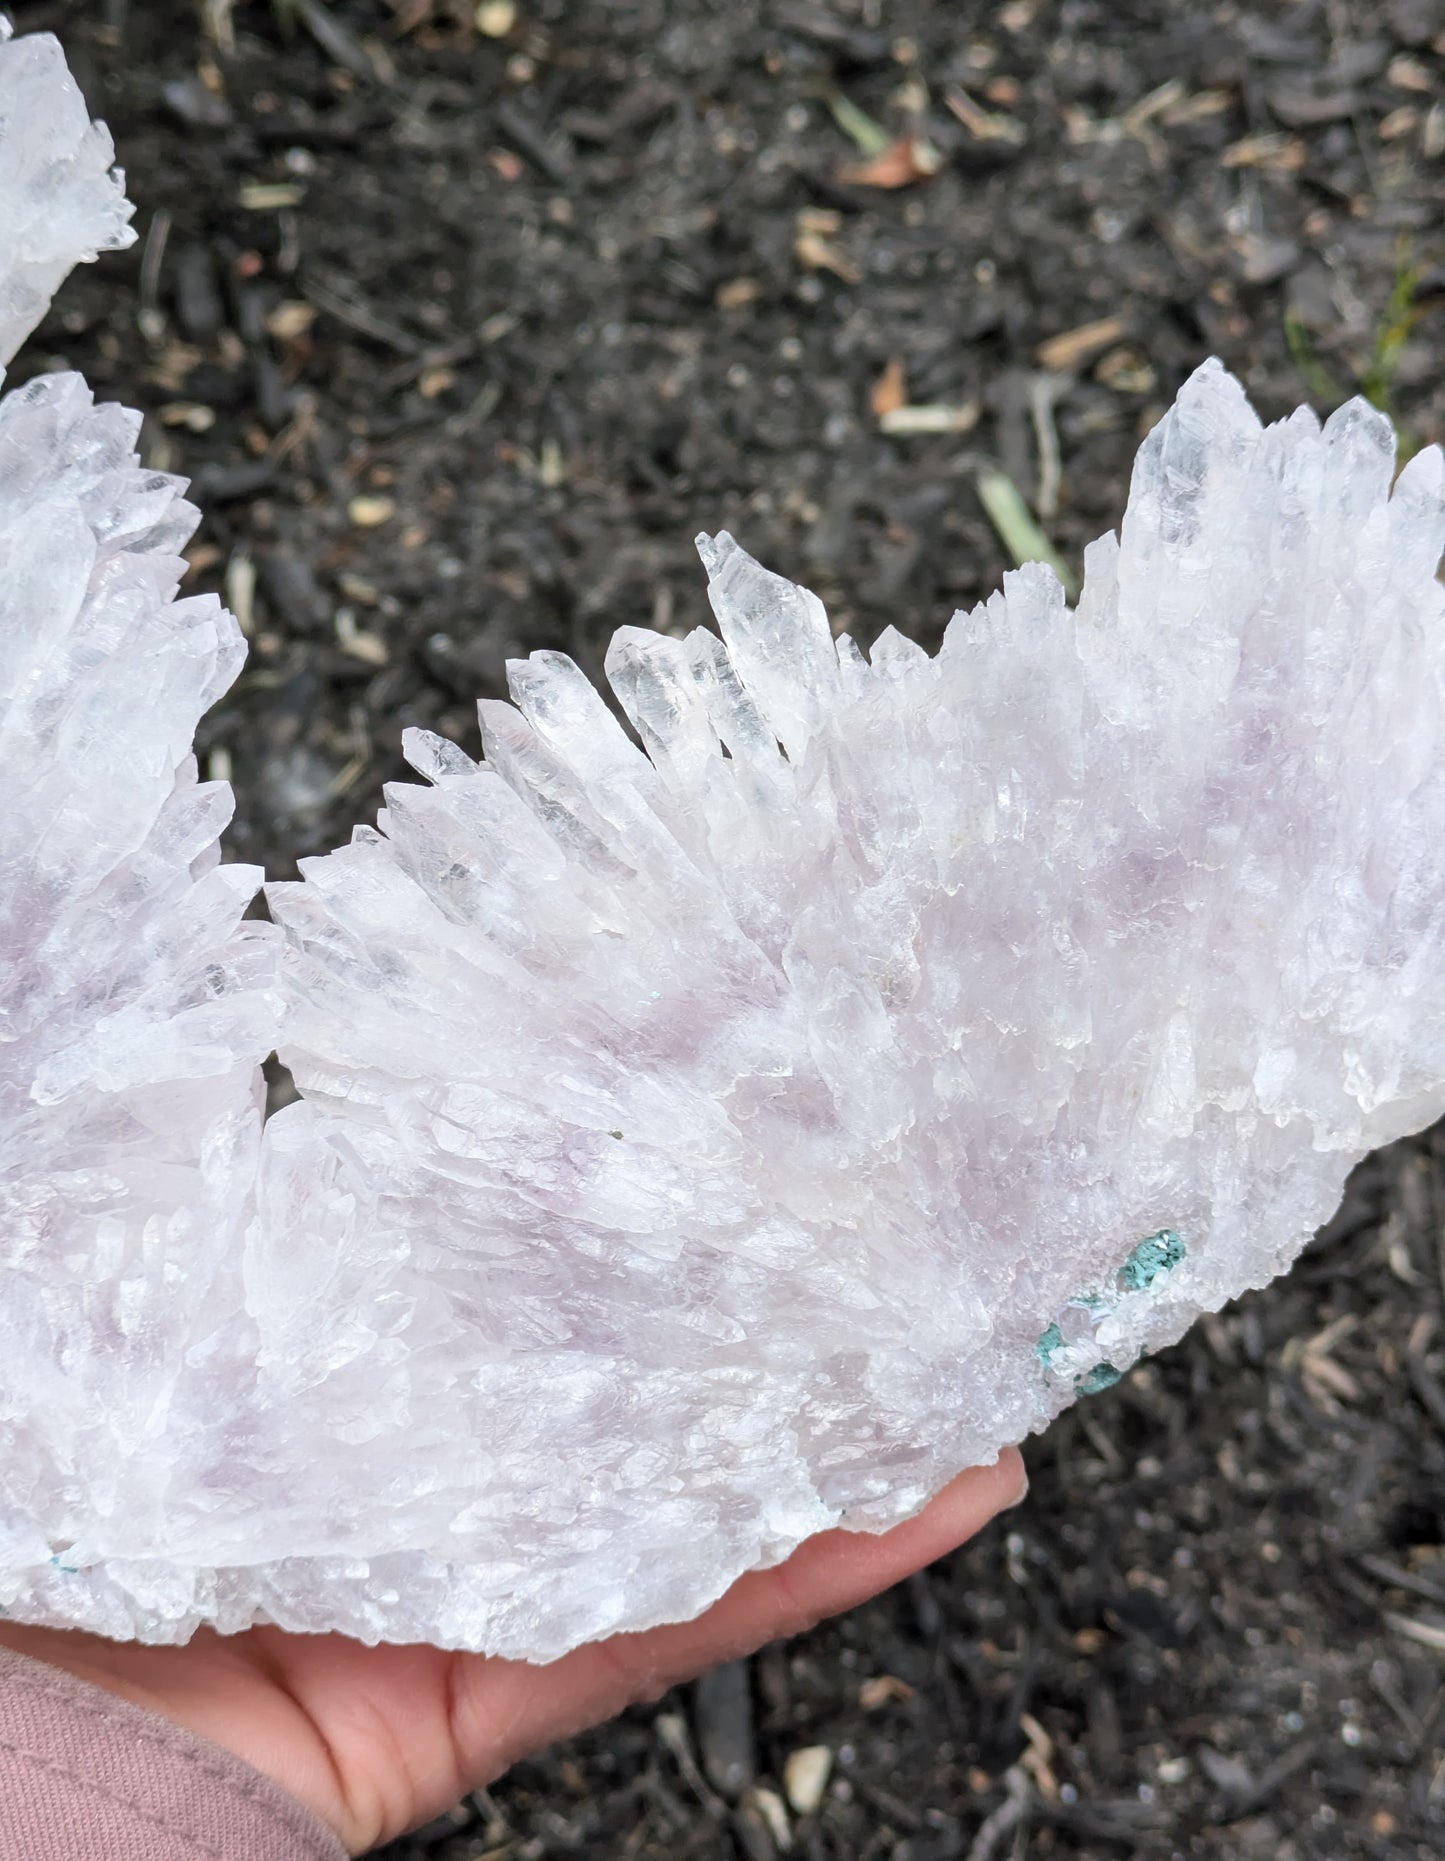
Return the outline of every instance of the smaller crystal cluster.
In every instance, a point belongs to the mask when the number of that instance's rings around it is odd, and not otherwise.
[[[81,92],[68,71],[60,44],[48,33],[12,40],[10,24],[0,17],[0,366],[8,362],[43,314],[60,282],[77,262],[129,245],[135,237],[129,223],[132,209],[123,192],[123,176],[112,167],[114,150],[106,127],[91,122]]]
[[[232,683],[245,652],[238,626],[213,597],[175,598],[196,517],[179,480],[144,469],[135,454],[141,416],[95,402],[77,374],[42,375],[0,400],[0,918],[0,1570],[23,1569],[36,1608],[112,1522],[161,1521],[186,1509],[175,1490],[226,1478],[213,1464],[242,1371],[226,1386],[222,1365],[255,1354],[244,1321],[240,1255],[261,1134],[260,1062],[273,1043],[280,1008],[272,927],[240,921],[261,877],[257,868],[219,864],[219,836],[233,810],[227,785],[199,782],[192,744],[199,717]],[[31,321],[71,260],[127,236],[107,135],[91,129],[53,39],[0,42],[0,321],[11,338]]]

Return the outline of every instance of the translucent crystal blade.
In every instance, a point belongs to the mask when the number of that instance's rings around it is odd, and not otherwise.
[[[800,754],[833,706],[838,687],[837,657],[825,611],[814,594],[761,567],[724,531],[715,536],[700,535],[696,543],[709,577],[708,594],[736,675],[790,755]]]

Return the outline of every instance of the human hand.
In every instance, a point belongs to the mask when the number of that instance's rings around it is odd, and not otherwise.
[[[434,1816],[526,1754],[661,1693],[720,1661],[733,1659],[862,1602],[965,1541],[1024,1494],[1022,1458],[1010,1448],[994,1467],[971,1470],[952,1482],[918,1517],[880,1536],[832,1530],[811,1540],[775,1569],[747,1574],[697,1620],[587,1645],[545,1667],[417,1645],[366,1646],[338,1635],[303,1635],[263,1626],[228,1638],[203,1629],[184,1647],[156,1647],[13,1623],[0,1623],[0,1642],[150,1709],[244,1758],[332,1826],[351,1851],[359,1854]]]

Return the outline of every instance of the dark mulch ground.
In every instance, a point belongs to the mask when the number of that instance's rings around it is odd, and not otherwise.
[[[1008,561],[974,491],[980,465],[1002,464],[1069,561],[1121,512],[1133,448],[1191,366],[1218,352],[1272,416],[1309,397],[1323,410],[1360,383],[1388,398],[1408,444],[1443,435],[1445,8],[1438,0],[1143,5],[1140,0],[789,0],[535,0],[473,9],[454,0],[210,0],[21,4],[21,29],[58,29],[129,170],[144,244],[71,282],[22,368],[81,365],[101,392],[144,406],[149,460],[192,475],[208,514],[193,552],[193,586],[223,588],[253,638],[247,673],[203,731],[202,758],[239,785],[233,850],[282,872],[374,810],[405,724],[424,723],[476,747],[472,699],[498,693],[508,655],[561,646],[592,671],[618,623],[691,626],[704,614],[692,533],[726,524],[771,565],[810,582],[863,641],[894,621],[931,644],[951,609],[990,590]],[[552,1855],[884,1857],[1436,1855],[1445,1843],[1445,1144],[1437,1135],[1367,1164],[1346,1212],[1287,1281],[1239,1305],[1032,1444],[1033,1498],[979,1544],[842,1622],[535,1761],[393,1858]],[[838,176],[861,152],[834,117],[840,95],[898,138],[926,138],[942,159],[935,176],[889,192]],[[780,1807],[787,1755],[820,1744],[833,1753],[833,1778],[816,1815]],[[881,433],[872,397],[898,389],[914,404],[962,409],[955,431],[920,437]],[[1114,330],[1061,356],[1041,344],[1105,318]],[[728,1739],[745,1754],[728,1789],[705,1780]]]

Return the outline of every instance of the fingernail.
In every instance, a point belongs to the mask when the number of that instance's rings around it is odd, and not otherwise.
[[[1021,1467],[1021,1479],[1016,1495],[1005,1504],[1004,1510],[1012,1509],[1023,1503],[1030,1489],[1030,1481],[1026,1467]]]

